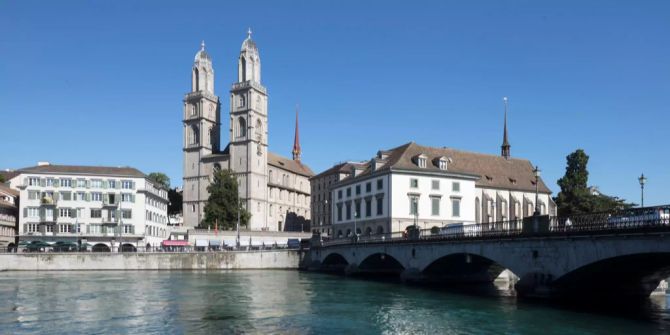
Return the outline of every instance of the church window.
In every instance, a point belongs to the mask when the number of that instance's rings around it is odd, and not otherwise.
[[[244,107],[245,105],[245,97],[242,95],[240,95],[238,99],[238,107]]]
[[[244,82],[247,80],[246,77],[246,61],[245,57],[241,57],[240,62],[240,82]]]
[[[256,138],[258,142],[261,142],[262,140],[262,129],[263,127],[262,122],[261,120],[257,120],[256,124],[256,128],[255,130],[256,134]]]
[[[195,204],[193,204],[192,207],[192,212],[195,212]]]
[[[194,76],[193,76],[194,81],[193,85],[194,91],[195,92],[199,91],[199,72],[197,68],[194,68],[194,72],[193,70]]]
[[[243,117],[239,117],[238,120],[238,137],[245,137],[246,135],[246,122],[244,118]]]
[[[199,127],[196,125],[192,125],[191,128],[191,135],[190,142],[193,146],[194,145],[199,143]]]

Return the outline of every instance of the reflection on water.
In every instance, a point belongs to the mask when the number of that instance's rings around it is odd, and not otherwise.
[[[0,334],[67,333],[132,333],[155,334],[262,333],[314,334],[325,333],[388,334],[418,333],[435,334],[502,334],[594,334],[615,333],[632,334],[667,333],[670,328],[670,315],[667,296],[655,296],[642,306],[633,306],[628,310],[603,311],[517,302],[505,281],[486,288],[485,295],[461,294],[434,288],[411,287],[397,284],[291,271],[205,271],[193,272],[0,272]]]

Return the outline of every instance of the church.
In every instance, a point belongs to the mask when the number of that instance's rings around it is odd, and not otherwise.
[[[248,230],[261,231],[309,230],[310,208],[310,179],[314,174],[308,166],[302,163],[298,124],[298,115],[296,111],[295,134],[291,160],[268,150],[268,99],[267,90],[261,83],[261,62],[258,48],[249,31],[247,38],[243,41],[238,60],[237,80],[230,89],[230,102],[228,136],[230,141],[225,147],[221,148],[221,102],[214,89],[214,71],[211,56],[206,52],[204,41],[195,56],[192,70],[191,91],[184,96],[183,123],[183,216],[185,226],[198,226],[204,218],[204,208],[208,198],[207,188],[216,169],[229,169],[238,177],[240,201],[251,214]]]

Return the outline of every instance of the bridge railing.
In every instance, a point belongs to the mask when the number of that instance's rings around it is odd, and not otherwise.
[[[638,233],[661,231],[670,231],[670,205],[629,209],[610,212],[603,212],[572,216],[568,217],[544,216],[488,223],[467,224],[456,226],[449,226],[440,228],[422,229],[414,232],[409,230],[398,232],[352,236],[322,240],[321,244],[325,246],[358,243],[375,243],[419,240],[423,241],[440,240],[498,239],[505,239],[519,237],[568,235],[572,236],[602,234],[615,234]],[[531,225],[539,225],[543,228],[537,229]]]

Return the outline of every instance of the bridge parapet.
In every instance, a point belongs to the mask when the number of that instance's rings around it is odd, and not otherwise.
[[[504,239],[549,236],[586,236],[616,234],[614,235],[670,231],[670,205],[630,209],[612,212],[604,212],[566,217],[548,216],[531,216],[523,219],[484,223],[439,227],[433,227],[429,229],[419,229],[419,235],[414,237],[406,231],[394,232],[380,234],[356,235],[340,238],[321,239],[320,243],[322,247],[347,244],[374,243],[393,243],[409,241],[472,240]]]

